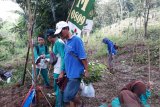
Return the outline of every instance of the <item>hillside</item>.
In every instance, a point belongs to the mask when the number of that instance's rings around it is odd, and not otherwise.
[[[135,17],[130,17],[132,18],[126,18],[126,19],[119,22],[120,23],[115,23],[109,26],[102,28],[102,32],[105,34],[120,36],[122,36],[123,31],[127,30],[128,29],[133,29],[137,28],[135,29],[143,28],[144,19],[143,17],[137,18],[135,21]],[[152,9],[150,12],[148,26],[160,26],[160,8],[156,8],[158,9]]]
[[[1,12],[0,17],[3,21],[12,22],[16,23],[20,15],[14,12],[17,11],[21,11],[22,12],[23,11],[18,4],[10,0],[0,0],[0,14]]]

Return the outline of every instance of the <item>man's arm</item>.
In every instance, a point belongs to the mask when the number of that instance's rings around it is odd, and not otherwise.
[[[60,44],[59,50],[60,54],[59,52],[61,59],[61,66],[60,70],[61,68],[61,74],[60,72],[59,78],[62,78],[64,76],[65,72],[64,58],[64,45],[62,44]]]
[[[65,70],[64,59],[65,54],[64,49],[64,44],[60,42],[59,45],[58,50],[59,48],[59,52],[61,59],[61,71],[64,71]]]
[[[83,42],[80,38],[77,38],[76,44],[75,45],[77,53],[78,53],[77,56],[82,62],[82,63],[84,66],[84,76],[87,77],[89,76],[88,67],[87,55],[86,54]]]
[[[87,77],[89,76],[88,67],[88,63],[87,59],[82,59],[82,62],[84,66],[85,71],[84,69],[84,76]]]

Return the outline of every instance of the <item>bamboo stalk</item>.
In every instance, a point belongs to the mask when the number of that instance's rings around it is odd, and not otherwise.
[[[46,100],[49,105],[49,107],[52,107],[51,103],[49,101],[44,93],[40,87],[39,89]]]
[[[151,69],[150,68],[151,64],[150,59],[150,48],[149,50],[150,47],[148,43],[148,50],[147,48],[148,52],[148,66],[149,76],[148,74],[149,78],[149,82],[151,79],[151,75],[150,77],[151,74],[151,70],[150,72]]]

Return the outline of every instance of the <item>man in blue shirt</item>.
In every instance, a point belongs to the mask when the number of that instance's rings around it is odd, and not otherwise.
[[[116,50],[115,45],[112,41],[107,38],[105,38],[101,41],[106,44],[107,44],[108,50],[108,64],[109,70],[113,70],[113,55],[116,55],[117,51]]]
[[[76,35],[71,35],[71,33],[69,31],[69,27],[67,23],[63,21],[61,21],[56,24],[56,30],[55,34],[60,34],[64,40],[65,39],[66,39],[65,50],[65,55],[64,59],[65,65],[65,72],[67,76],[68,80],[67,85],[64,90],[63,101],[64,101],[66,106],[73,104],[72,106],[76,107],[76,106],[80,104],[79,98],[78,100],[76,97],[76,95],[79,90],[80,86],[81,78],[83,74],[86,78],[87,77],[89,76],[88,71],[88,65],[87,58],[84,47],[82,40]],[[63,76],[64,71],[63,73],[61,73],[60,77],[64,77]]]

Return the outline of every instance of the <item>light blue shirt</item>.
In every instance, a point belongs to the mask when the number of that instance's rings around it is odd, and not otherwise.
[[[104,38],[103,41],[103,43],[107,44],[109,54],[113,54],[116,55],[117,53],[116,48],[115,50],[114,43],[112,41],[106,38]]]

